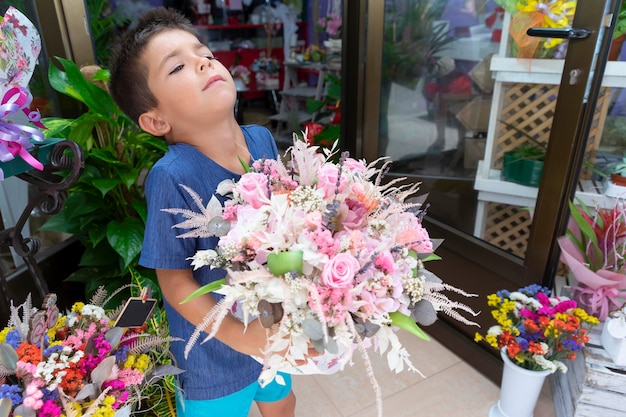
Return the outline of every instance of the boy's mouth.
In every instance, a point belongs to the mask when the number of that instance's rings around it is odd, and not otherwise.
[[[211,77],[210,77],[203,89],[203,91],[206,90],[211,87],[215,83],[223,80],[221,76],[219,75],[215,75]]]

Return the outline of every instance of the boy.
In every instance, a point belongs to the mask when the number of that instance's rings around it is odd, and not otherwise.
[[[187,341],[195,328],[216,302],[212,295],[202,296],[183,304],[179,303],[200,286],[223,277],[226,271],[202,268],[192,272],[189,259],[196,251],[216,247],[217,239],[182,239],[175,237],[180,231],[171,227],[181,220],[168,213],[162,212],[161,208],[197,208],[180,184],[187,185],[207,201],[223,179],[238,179],[244,172],[238,158],[246,160],[277,157],[277,148],[269,130],[259,126],[238,126],[234,114],[236,89],[230,73],[198,39],[188,20],[177,12],[163,8],[154,8],[144,14],[136,26],[125,34],[111,64],[111,94],[122,110],[139,124],[142,129],[156,136],[163,136],[168,144],[168,151],[152,168],[146,180],[146,194],[148,205],[148,218],[140,264],[155,269],[166,307],[171,335]],[[229,316],[222,322],[216,338],[192,348],[186,360],[183,354],[185,343],[172,343],[172,351],[179,367],[183,368],[177,399],[177,417],[225,416],[246,417],[254,400],[264,417],[292,417],[296,408],[289,375],[283,375],[287,385],[279,385],[275,380],[262,389],[257,382],[262,366],[248,355],[262,356],[260,352],[266,343],[266,332],[257,319],[244,332],[243,323]]]

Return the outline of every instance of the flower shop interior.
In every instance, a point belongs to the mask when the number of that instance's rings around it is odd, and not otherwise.
[[[0,0],[0,81],[5,95],[9,89],[12,34],[29,32],[9,11],[11,6],[26,16],[38,31],[42,48],[14,65],[34,65],[22,86],[32,100],[15,115],[10,96],[3,97],[0,129],[16,125],[46,133],[42,142],[32,141],[25,160],[1,141],[0,221],[1,320],[12,326],[31,316],[45,322],[93,299],[113,308],[132,300],[156,299],[154,307],[144,315],[155,328],[168,327],[155,276],[138,265],[145,224],[142,178],[166,148],[161,141],[123,123],[116,105],[98,105],[80,82],[107,87],[102,74],[111,58],[111,46],[142,12],[160,6],[174,7],[189,18],[200,38],[232,74],[237,90],[235,116],[240,124],[259,124],[270,129],[281,152],[293,145],[293,134],[306,132],[311,145],[348,151],[353,158],[371,161],[387,157],[383,181],[419,185],[417,195],[406,202],[420,206],[419,217],[433,242],[438,259],[424,262],[430,273],[463,292],[446,295],[477,313],[472,326],[440,311],[434,324],[420,326],[431,338],[427,341],[403,331],[398,336],[419,372],[391,372],[384,355],[355,356],[352,365],[333,375],[295,375],[296,416],[353,417],[381,415],[391,415],[523,417],[626,417],[626,246],[626,186],[618,182],[626,173],[626,67],[622,44],[626,36],[626,5],[617,0],[51,0]],[[527,411],[505,411],[506,359],[501,348],[529,350],[540,341],[524,339],[525,333],[503,319],[507,304],[533,297],[557,309],[557,297],[576,301],[565,321],[574,319],[580,326],[558,328],[557,334],[576,333],[571,340],[551,339],[543,344],[560,353],[558,364],[533,394],[514,393],[531,405]],[[164,402],[150,403],[173,385],[173,374],[158,382],[158,396],[148,387],[142,415],[176,415]],[[12,356],[0,348],[0,381],[5,387],[14,376],[7,369]],[[0,417],[11,415],[2,401],[12,392],[0,388]],[[0,347],[9,344],[9,325],[0,334]],[[372,374],[376,378],[379,396],[372,385]],[[551,291],[546,297],[535,285]],[[255,408],[249,416],[262,416]]]

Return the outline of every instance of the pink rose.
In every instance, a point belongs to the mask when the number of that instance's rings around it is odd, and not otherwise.
[[[242,176],[236,186],[235,191],[243,201],[249,204],[254,208],[257,209],[264,205],[264,201],[268,199],[269,195],[267,187],[268,187],[268,179],[264,174],[258,173],[247,173]]]
[[[360,266],[358,260],[348,253],[340,253],[334,257],[325,265],[321,275],[321,281],[324,286],[335,288],[346,288],[351,286],[358,271]]]
[[[323,191],[325,198],[329,198],[336,192],[342,192],[346,185],[347,179],[342,174],[339,184],[339,188],[337,191],[337,185],[339,173],[339,169],[335,165],[331,164],[324,164],[319,168],[317,178],[318,180],[317,185],[317,189]]]

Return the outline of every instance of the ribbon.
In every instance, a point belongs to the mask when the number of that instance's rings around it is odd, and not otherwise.
[[[9,116],[21,111],[27,116],[28,120],[36,126],[45,129],[44,125],[40,121],[41,116],[38,110],[31,111],[29,107],[32,101],[32,96],[29,90],[21,86],[17,86],[9,89],[5,94],[0,103],[0,161],[7,162],[13,159],[17,154],[27,163],[34,168],[39,170],[43,170],[43,165],[38,161],[28,152],[32,147],[31,139],[37,142],[43,142],[44,138],[43,133],[32,127],[5,121]],[[4,179],[4,174],[0,169],[0,180]]]
[[[569,27],[571,19],[575,13],[576,2],[572,1],[554,0],[550,1],[540,0],[523,0],[518,3],[518,12],[511,19],[509,32],[519,48],[517,56],[520,58],[533,58],[541,40],[535,37],[531,37],[526,34],[527,29],[540,27],[559,28],[564,28]],[[564,41],[563,39],[549,38],[543,42],[544,49],[552,49]]]
[[[624,300],[620,296],[624,294],[615,287],[602,287],[594,289],[585,285],[577,285],[572,287],[573,294],[573,298],[579,302],[589,314],[597,316],[600,321],[606,320],[611,310],[622,305]]]

